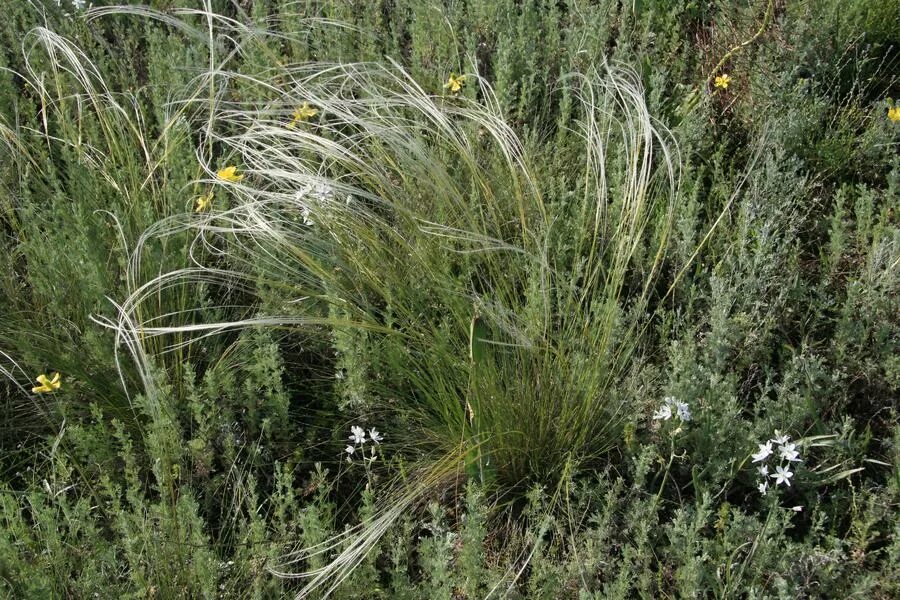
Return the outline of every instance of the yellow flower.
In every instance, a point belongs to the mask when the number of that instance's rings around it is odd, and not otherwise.
[[[294,128],[297,123],[308,120],[318,114],[318,110],[310,106],[308,102],[304,102],[303,105],[294,110],[292,121],[288,124],[288,128]]]
[[[900,105],[896,105],[888,109],[888,117],[892,122],[896,122],[900,121]]]
[[[52,392],[60,388],[61,382],[60,374],[57,372],[53,374],[53,378],[49,379],[45,374],[40,374],[36,379],[42,385],[31,388],[33,393],[41,393]]]
[[[225,181],[233,182],[237,182],[241,181],[245,176],[237,174],[237,166],[229,166],[221,169],[217,172],[217,176],[221,179]]]
[[[716,88],[727,89],[731,81],[731,77],[727,74],[723,74],[715,78],[715,84],[714,84]]]
[[[449,89],[453,93],[458,93],[462,88],[466,80],[466,76],[464,75],[455,76],[453,73],[451,73],[447,82],[442,86],[446,89]]]
[[[196,200],[196,205],[195,212],[201,212],[210,208],[212,203],[213,197],[213,191],[204,196],[199,196]]]

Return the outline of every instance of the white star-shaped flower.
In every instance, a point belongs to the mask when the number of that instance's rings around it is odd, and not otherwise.
[[[370,439],[377,444],[383,440],[383,436],[374,428],[370,428],[369,433]]]
[[[354,444],[354,445],[358,444],[365,443],[365,432],[363,428],[355,425],[351,427],[351,434],[349,438]]]
[[[773,453],[772,444],[771,440],[765,444],[758,444],[759,448],[759,452],[752,454],[753,462],[758,462],[764,460]]]
[[[313,188],[313,194],[318,200],[325,201],[330,201],[333,197],[334,193],[332,188],[326,183],[322,182],[318,182]]]
[[[800,461],[799,453],[796,449],[796,445],[792,443],[779,446],[779,450],[781,458],[790,462],[795,462]]]
[[[353,455],[356,449],[355,446],[350,445],[346,446],[345,451],[348,455]]]
[[[768,476],[768,466],[764,464],[758,467],[758,472],[764,477]]]
[[[790,486],[790,479],[794,473],[788,470],[790,466],[786,467],[778,466],[776,468],[776,472],[769,477],[776,479],[775,486],[779,485],[783,483],[788,486]]]
[[[765,496],[767,493],[768,487],[768,483],[764,481],[758,484],[758,489],[761,495]]]

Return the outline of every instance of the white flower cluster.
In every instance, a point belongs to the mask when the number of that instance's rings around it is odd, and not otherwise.
[[[655,420],[667,420],[676,417],[683,422],[689,422],[692,418],[688,404],[684,402],[676,400],[673,396],[667,396],[663,398],[663,403],[657,411],[651,416]]]
[[[353,443],[346,446],[345,451],[347,454],[347,461],[352,463],[352,457],[358,452],[362,459],[371,462],[376,460],[376,447],[384,439],[383,435],[374,428],[369,429],[369,438],[366,437],[366,431],[361,427],[355,425],[351,427],[351,434],[348,439]],[[373,443],[369,448],[369,457],[365,455],[367,441]]]
[[[308,226],[314,225],[312,205],[320,206],[328,203],[332,201],[334,197],[334,190],[326,182],[316,182],[318,183],[308,185],[301,190],[296,192],[295,197],[296,202],[301,206],[300,210],[303,223]]]
[[[790,469],[792,463],[801,461],[796,444],[790,442],[790,437],[775,430],[775,437],[762,444],[758,444],[759,449],[757,453],[752,454],[753,463],[763,463],[756,468],[763,479],[758,483],[758,490],[762,495],[766,495],[769,487],[769,479],[775,479],[775,486],[783,484],[789,487],[791,485],[790,481],[794,474]],[[775,472],[770,474],[767,462],[769,457],[776,453],[772,446],[777,444],[778,463],[775,467]]]

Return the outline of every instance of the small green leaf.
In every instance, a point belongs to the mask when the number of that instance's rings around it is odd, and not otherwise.
[[[489,330],[483,319],[478,314],[474,314],[470,323],[470,338],[469,343],[470,359],[473,364],[481,364],[484,362],[487,350],[487,341],[489,338]]]

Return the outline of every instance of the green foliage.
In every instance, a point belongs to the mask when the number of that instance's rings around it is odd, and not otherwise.
[[[886,117],[897,93],[898,5],[874,0],[781,4],[758,38],[766,3],[673,1],[210,2],[214,30],[193,1],[152,1],[167,21],[137,8],[85,11],[52,0],[8,3],[0,30],[0,588],[9,597],[282,597],[302,592],[314,573],[346,565],[331,594],[337,598],[590,598],[898,596],[900,469],[898,410],[899,125]],[[790,487],[772,485],[762,497],[751,454],[777,430],[789,434],[803,453]],[[345,453],[349,423],[380,428],[386,439],[369,461]],[[689,404],[692,420],[651,418],[667,395]],[[63,386],[53,394],[29,393],[36,375],[61,372]],[[321,112],[290,130],[289,115],[306,99]],[[710,71],[727,54],[728,89],[709,87]],[[240,185],[225,185],[214,173],[229,164],[248,174]],[[442,88],[451,73],[469,75],[459,95]],[[331,192],[301,207],[301,199],[325,182]],[[196,197],[213,192],[212,209],[194,213]],[[668,186],[667,155],[679,184]],[[615,78],[617,62],[636,74]]]

